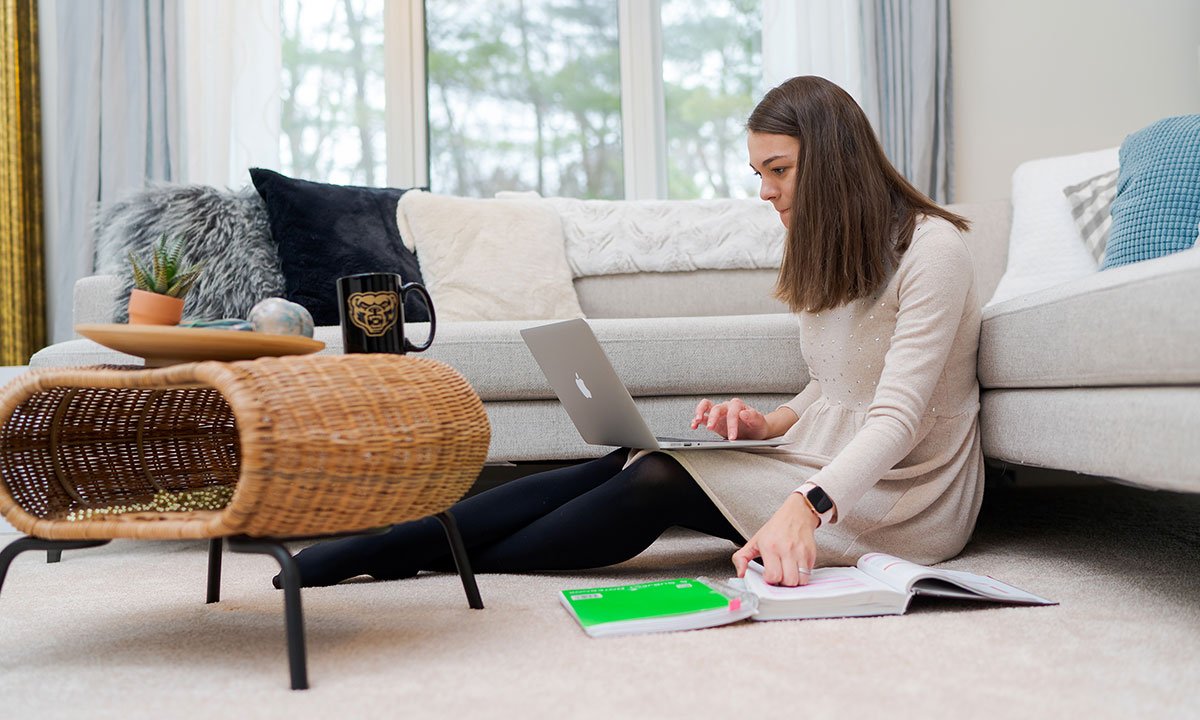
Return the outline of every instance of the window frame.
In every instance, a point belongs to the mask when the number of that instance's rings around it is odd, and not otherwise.
[[[624,198],[629,199],[667,199],[666,130],[662,66],[661,0],[617,0],[621,97]],[[386,173],[388,185],[395,187],[429,187],[428,79],[426,65],[427,34],[425,24],[425,0],[385,0],[384,17]],[[658,67],[658,72],[641,72],[637,70]]]
[[[385,0],[384,54],[386,175],[388,184],[393,187],[429,187],[429,173],[425,13],[424,0]],[[405,112],[396,108],[409,108]]]

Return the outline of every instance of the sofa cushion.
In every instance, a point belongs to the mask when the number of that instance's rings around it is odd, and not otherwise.
[[[808,381],[808,372],[800,351],[799,328],[794,315],[781,314],[701,318],[588,320],[590,325],[622,380],[635,397],[693,394],[798,393]],[[440,323],[433,347],[423,355],[448,363],[462,373],[485,401],[538,399],[553,400],[555,395],[520,336],[519,329],[539,324],[535,322]],[[413,328],[417,338],[423,337],[424,327]]]
[[[109,349],[93,341],[84,339],[77,339],[53,344],[42,349],[32,355],[29,362],[29,367],[35,369],[58,367],[79,367],[104,364],[121,365],[142,365],[142,359]]]
[[[493,431],[487,458],[489,462],[567,460],[598,457],[611,451],[612,447],[589,445],[584,442],[561,404],[556,400],[531,400],[533,401],[490,402],[485,406]],[[715,439],[716,435],[706,430],[691,431],[689,422],[702,395],[647,397],[637,399],[638,410],[655,434],[682,438]],[[752,406],[770,410],[794,397],[789,394],[746,394],[741,398]]]
[[[510,201],[468,198],[412,192],[399,202],[398,221],[420,254],[427,287],[435,305],[438,318],[444,321],[471,321],[581,318],[582,314],[565,255],[561,222],[553,209],[536,200]]]
[[[1103,270],[1168,254],[1191,247],[1195,241],[1197,225],[1200,221],[1200,115],[1187,115],[1161,120],[1129,136],[1121,146],[1117,193],[1112,205],[1112,227]]]
[[[1067,187],[1063,191],[1067,198],[1081,238],[1092,256],[1099,262],[1103,262],[1112,220],[1111,206],[1116,193],[1118,170],[1112,170]]]
[[[1081,242],[1063,188],[1118,167],[1118,147],[1087,153],[1028,161],[1017,167],[1012,176],[1012,199],[1013,213],[1006,270],[988,304],[996,303],[1092,274],[1096,269],[1096,262]]]
[[[251,168],[250,173],[255,186],[265,202],[272,235],[277,245],[285,283],[285,297],[309,310],[316,325],[334,325],[340,322],[336,281],[341,276],[369,272],[388,272],[400,274],[404,282],[421,282],[423,278],[415,255],[404,246],[396,221],[397,202],[406,190],[333,185],[290,178],[270,170]],[[420,322],[430,319],[422,300],[414,293],[405,298],[405,321]]]
[[[991,390],[981,394],[980,425],[982,449],[987,458],[1026,466],[1043,467],[1117,479],[1140,487],[1181,492],[1200,492],[1200,464],[1195,461],[1195,429],[1200,423],[1200,387],[1161,386],[1157,387],[1115,387],[1080,389]]]
[[[1096,386],[1200,384],[1200,365],[1197,361],[1197,350],[1200,346],[1200,248],[1095,274],[1080,280],[990,306],[984,310],[981,329],[978,374],[982,388],[1044,388]]]
[[[1003,274],[1007,262],[1010,230],[1013,214],[1011,203],[1007,200],[954,204],[946,206],[948,210],[961,215],[970,221],[970,229],[962,235],[971,253],[974,266],[977,292],[981,306],[987,303],[992,297]]]
[[[581,307],[588,318],[661,318],[788,313],[788,307],[772,296],[778,273],[778,269],[736,269],[732,270],[700,270],[688,272],[655,272],[579,277],[574,280]]]
[[[720,396],[762,393],[795,395],[808,383],[808,371],[800,350],[799,329],[795,316],[783,314],[715,317],[709,318],[593,320],[589,322],[622,380],[635,397],[695,394]],[[519,329],[541,323],[527,321],[439,322],[437,336],[430,350],[419,355],[444,362],[460,371],[484,401],[555,400],[555,395],[520,336]],[[141,360],[112,351],[89,340],[75,340],[54,345],[36,354],[29,364],[34,367],[114,363],[139,365]],[[336,325],[315,328],[314,338],[327,344],[323,353],[342,353],[341,330]],[[424,338],[429,324],[414,323],[405,327],[415,342]]]

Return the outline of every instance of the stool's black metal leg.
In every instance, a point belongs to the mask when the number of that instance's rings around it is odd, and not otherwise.
[[[209,540],[208,563],[207,590],[206,603],[215,603],[220,601],[222,557],[223,542],[221,538],[213,538]]]
[[[274,557],[281,567],[281,576],[284,595],[286,636],[292,689],[308,689],[304,630],[301,603],[299,570],[291,554],[280,543],[266,539],[258,539],[243,537],[229,537],[228,546],[231,552],[266,554]]]
[[[469,603],[469,607],[473,609],[483,609],[484,607],[469,560],[465,545],[458,530],[456,522],[452,514],[447,511],[436,515],[437,520],[442,524],[451,547],[452,555],[459,573]]]
[[[40,549],[37,538],[23,537],[7,545],[0,553],[0,590],[2,590],[3,584],[9,567],[14,559],[21,553],[29,550]]]
[[[47,550],[47,564],[57,563],[61,561],[62,555],[62,549],[54,549],[52,550]]]
[[[26,536],[6,545],[0,553],[0,589],[2,589],[9,567],[16,556],[23,552],[34,550],[45,550],[60,553],[65,549],[79,549],[95,547],[107,544],[108,540],[77,541],[73,540],[48,540]]]

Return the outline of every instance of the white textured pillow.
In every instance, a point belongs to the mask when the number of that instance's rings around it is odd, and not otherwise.
[[[1086,276],[1096,271],[1097,263],[1088,250],[1079,240],[1079,235],[1064,188],[1118,167],[1118,147],[1098,151],[1029,161],[1017,167],[1012,176],[1012,199],[1013,213],[1007,266],[989,305]]]
[[[778,269],[782,259],[785,231],[771,205],[761,201],[744,199],[682,200],[584,200],[550,196],[542,200],[557,211],[563,225],[567,260],[575,277],[583,277],[644,272],[683,272],[707,269]],[[501,192],[496,197],[507,201],[539,198],[537,193]]]
[[[425,284],[433,300],[437,319],[449,321],[566,319],[583,316],[566,259],[561,221],[553,209],[538,201],[504,201],[435,195],[420,191],[409,191],[399,200],[397,214],[402,236],[411,240],[417,254]]]

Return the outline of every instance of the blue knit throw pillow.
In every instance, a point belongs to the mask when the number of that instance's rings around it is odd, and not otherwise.
[[[1128,136],[1120,149],[1120,168],[1116,196],[1111,207],[1112,223],[1102,270],[1169,254],[1191,247],[1197,240],[1197,228],[1200,223],[1200,114],[1163,119]]]

